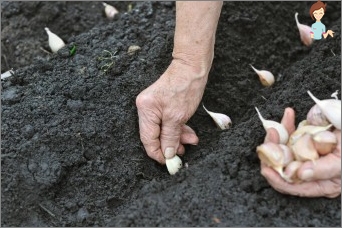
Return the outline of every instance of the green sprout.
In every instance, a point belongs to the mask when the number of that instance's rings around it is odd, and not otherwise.
[[[69,54],[70,52],[70,56],[73,56],[75,54],[76,50],[76,45],[73,45],[72,49],[71,47]]]

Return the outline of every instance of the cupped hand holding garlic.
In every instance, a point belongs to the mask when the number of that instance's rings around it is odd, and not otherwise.
[[[257,152],[261,162],[261,172],[271,186],[276,190],[282,193],[306,197],[327,197],[332,198],[341,195],[341,186],[340,182],[341,174],[341,131],[330,124],[329,130],[319,130],[309,127],[297,140],[294,146],[279,144],[279,133],[274,129],[267,129],[267,134],[265,138],[265,142],[261,145],[257,147]],[[291,137],[296,130],[294,123],[295,117],[294,110],[290,108],[286,108],[281,122],[289,133]],[[288,149],[280,149],[280,146],[286,147],[290,149],[292,156],[288,154]],[[303,120],[304,123],[302,127],[307,126]],[[274,154],[281,154],[277,156]]]

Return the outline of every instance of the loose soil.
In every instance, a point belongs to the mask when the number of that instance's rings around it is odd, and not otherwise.
[[[255,147],[263,142],[265,134],[254,107],[257,106],[265,118],[280,121],[286,106],[296,110],[296,123],[304,119],[313,102],[307,93],[307,89],[322,100],[341,88],[341,2],[328,2],[327,11],[322,21],[327,27],[335,32],[335,37],[314,42],[310,48],[301,43],[294,18],[295,12],[299,12],[299,21],[310,26],[313,22],[308,13],[313,2],[224,2],[217,32],[214,61],[202,101],[210,111],[228,114],[233,122],[232,128],[223,131],[218,129],[201,105],[188,123],[198,134],[201,142],[196,146],[187,146],[183,162],[188,165],[174,176],[169,175],[165,166],[159,165],[147,156],[140,141],[135,97],[153,82],[164,72],[171,60],[175,22],[175,2],[111,2],[121,11],[113,21],[104,17],[102,2],[1,2],[1,31],[1,72],[14,68],[15,75],[1,81],[1,108],[1,226],[329,226],[341,227],[341,198],[304,198],[281,194],[274,190],[260,173],[260,164]],[[50,54],[44,27],[59,35],[68,44],[56,54]],[[273,72],[277,82],[271,87],[263,87],[250,65]],[[132,55],[126,54],[130,45],[137,45],[142,48]],[[69,51],[76,44],[76,55],[70,56]]]

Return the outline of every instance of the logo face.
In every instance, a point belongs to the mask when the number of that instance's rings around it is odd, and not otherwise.
[[[322,38],[326,39],[329,35],[332,37],[334,32],[331,30],[326,30],[326,26],[321,22],[321,20],[325,14],[326,10],[326,6],[327,4],[322,2],[319,0],[318,1],[314,3],[311,7],[309,12],[311,17],[314,21],[316,21],[311,27],[311,38],[317,40],[321,40]]]

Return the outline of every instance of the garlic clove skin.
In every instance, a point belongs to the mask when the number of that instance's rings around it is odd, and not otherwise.
[[[45,27],[45,31],[46,31],[48,35],[48,39],[49,45],[53,53],[55,53],[60,49],[64,47],[65,45],[64,41],[58,36],[50,31],[49,28]]]
[[[317,104],[315,104],[309,111],[306,118],[308,125],[322,126],[326,126],[330,124],[330,123],[321,110]]]
[[[171,174],[169,175],[173,175],[179,171],[182,167],[182,160],[178,157],[180,156],[175,155],[174,157],[169,159],[165,159],[166,165],[167,168],[169,173]]]
[[[333,132],[329,131],[323,131],[313,135],[312,140],[313,138],[314,145],[317,151],[320,155],[325,155],[331,152],[336,148],[337,144],[337,140],[336,136]]]
[[[284,126],[284,125],[275,121],[267,120],[264,119],[259,111],[257,107],[255,107],[256,110],[265,130],[267,131],[268,128],[275,128],[279,134],[280,144],[286,144],[289,138],[289,135],[287,131]]]
[[[250,65],[254,71],[258,74],[260,81],[263,86],[268,87],[274,84],[275,79],[273,74],[271,72],[264,70],[258,70],[255,68],[250,64]]]
[[[291,161],[286,167],[284,173],[284,178],[287,182],[292,183],[296,182],[301,182],[297,174],[298,169],[300,168],[303,163],[304,162],[298,161]]]
[[[318,159],[319,157],[319,155],[315,147],[314,148],[314,144],[310,134],[305,134],[299,138],[291,147],[292,150],[294,154],[295,159],[298,161],[313,161]]]
[[[315,102],[323,113],[330,123],[334,125],[334,127],[340,130],[341,130],[341,100],[331,99],[320,100],[315,97],[310,91],[307,91],[310,96]]]
[[[303,120],[298,124],[297,129],[298,129],[304,126],[308,125],[308,121],[307,120]]]
[[[311,27],[310,27],[306,25],[300,24],[298,20],[298,12],[295,13],[295,18],[296,22],[300,35],[301,41],[302,41],[304,45],[309,46],[312,44],[313,40],[311,37]]]
[[[214,120],[216,124],[221,130],[228,129],[231,127],[232,123],[230,117],[224,114],[212,112],[207,110],[203,104],[203,107],[205,110],[212,118]]]
[[[105,13],[107,18],[112,19],[113,19],[115,15],[119,13],[119,12],[116,8],[111,5],[108,4],[104,2],[102,2],[102,3],[105,8]]]
[[[296,129],[290,136],[288,141],[287,144],[289,146],[293,145],[302,135],[307,134],[313,135],[319,132],[328,130],[328,129],[332,127],[332,124],[327,125],[329,126],[322,126],[306,125]]]

